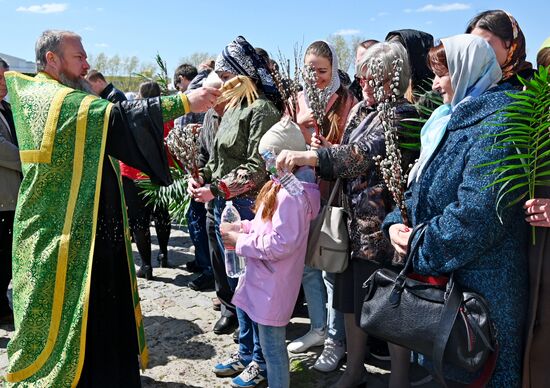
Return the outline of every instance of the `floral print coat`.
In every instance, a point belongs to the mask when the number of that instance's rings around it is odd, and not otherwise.
[[[350,235],[351,253],[352,258],[366,259],[383,265],[390,264],[393,257],[393,248],[388,240],[381,231],[381,224],[385,217],[392,209],[394,205],[373,158],[378,155],[385,155],[385,147],[384,132],[378,111],[374,108],[365,106],[365,102],[360,102],[351,110],[343,139],[342,144],[318,150],[319,162],[319,174],[322,179],[329,180],[343,179],[343,205],[348,211],[348,230]],[[419,117],[416,109],[403,98],[397,102],[396,110],[395,125],[399,125],[401,119]],[[406,154],[403,159],[411,159],[415,156]]]

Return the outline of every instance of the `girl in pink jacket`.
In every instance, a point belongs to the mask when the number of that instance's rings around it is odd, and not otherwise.
[[[242,221],[239,228],[229,224],[222,225],[222,236],[224,244],[235,245],[237,254],[246,257],[246,272],[240,279],[232,301],[239,308],[243,310],[257,324],[260,343],[266,363],[270,388],[289,388],[289,363],[286,345],[286,326],[289,321],[298,296],[302,278],[310,221],[319,213],[320,203],[320,195],[313,171],[310,167],[302,167],[295,172],[295,176],[303,183],[304,193],[298,196],[292,196],[274,179],[264,185],[256,200],[255,218],[251,221]],[[285,117],[270,129],[262,138],[259,145],[260,153],[268,148],[278,154],[282,149],[306,150],[305,142],[299,128]]]

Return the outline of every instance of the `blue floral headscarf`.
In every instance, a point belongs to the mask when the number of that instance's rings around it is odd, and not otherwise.
[[[265,95],[268,98],[278,106],[281,101],[281,96],[275,84],[267,63],[255,50],[253,46],[242,36],[238,36],[235,40],[228,44],[218,56],[215,63],[215,72],[225,71],[234,74],[246,76],[254,80]]]

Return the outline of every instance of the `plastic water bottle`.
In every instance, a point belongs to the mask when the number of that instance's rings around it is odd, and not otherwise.
[[[279,180],[283,187],[287,190],[290,195],[295,196],[301,195],[304,191],[304,188],[301,182],[296,177],[294,174],[286,170],[282,171],[278,171],[276,167],[276,157],[275,153],[269,150],[266,150],[260,154],[266,163],[266,169]]]
[[[225,260],[226,272],[228,277],[237,278],[244,274],[246,265],[244,257],[238,256],[235,251],[235,246],[224,246]],[[226,201],[226,204],[221,216],[221,223],[237,223],[241,221],[240,215],[237,210],[233,205],[232,201]]]

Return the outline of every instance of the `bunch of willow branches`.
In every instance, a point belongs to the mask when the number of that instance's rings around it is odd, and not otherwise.
[[[298,94],[301,89],[300,81],[301,73],[299,62],[302,55],[302,49],[296,44],[294,48],[294,72],[292,76],[290,65],[291,61],[284,56],[279,49],[279,63],[274,66],[270,69],[271,74],[284,102],[285,110],[294,122],[296,122],[296,116],[298,101]]]
[[[317,85],[317,75],[314,67],[306,63],[303,74],[305,92],[316,123],[315,128],[315,132],[318,137],[321,133],[325,112],[328,101],[325,91],[328,87],[322,90]]]
[[[400,210],[402,218],[404,224],[409,224],[404,198],[404,194],[407,186],[407,174],[403,171],[402,164],[402,154],[399,145],[398,127],[396,127],[395,110],[395,104],[397,100],[398,90],[403,63],[402,59],[396,58],[392,63],[392,74],[385,74],[383,65],[381,60],[375,60],[370,63],[369,68],[372,78],[369,82],[374,91],[374,96],[377,103],[377,108],[384,131],[386,154],[384,158],[380,155],[376,156],[374,160],[379,167],[387,187],[394,201]],[[389,90],[386,90],[386,80],[390,79]]]
[[[165,139],[166,144],[171,153],[181,164],[186,173],[197,179],[199,175],[199,170],[197,164],[199,153],[198,139],[201,126],[200,124],[190,124],[183,126],[178,126],[174,127]]]

